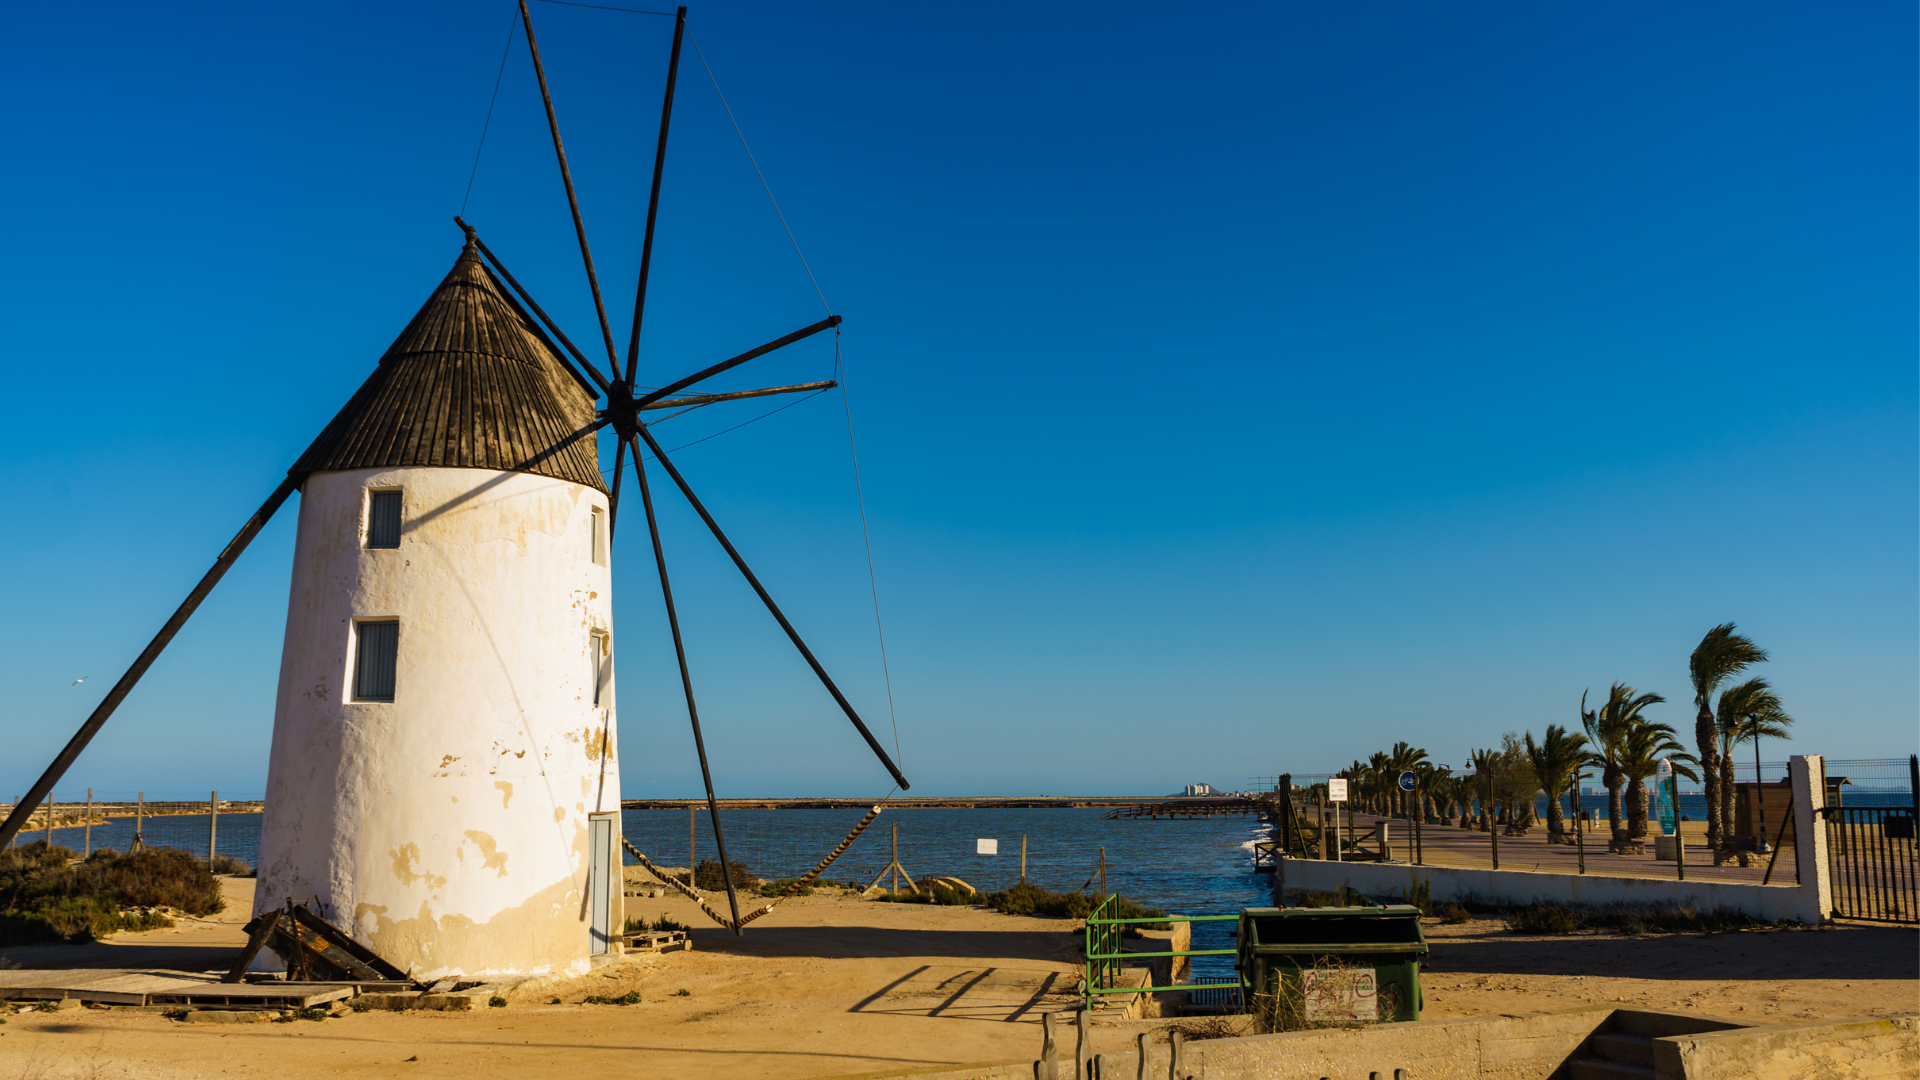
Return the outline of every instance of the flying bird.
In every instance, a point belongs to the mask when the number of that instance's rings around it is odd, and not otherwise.
[[[73,681],[70,685],[78,685],[85,682],[89,676],[83,676]]]

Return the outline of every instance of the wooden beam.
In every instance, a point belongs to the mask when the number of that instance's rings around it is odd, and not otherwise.
[[[635,380],[637,351],[649,279],[651,256],[672,110],[687,13],[686,6],[680,6],[677,11],[653,170],[649,202],[644,231],[643,246],[625,370],[625,380],[629,385]]]
[[[815,382],[720,394],[692,395],[655,401],[640,407],[642,411],[657,410],[704,405],[718,402],[739,400],[784,394],[823,390],[837,387],[839,383],[833,380]]]
[[[680,390],[782,347],[827,329],[837,327],[843,321],[839,315],[833,315],[828,318],[669,384],[635,400],[635,410],[644,409],[653,402],[666,398]]]

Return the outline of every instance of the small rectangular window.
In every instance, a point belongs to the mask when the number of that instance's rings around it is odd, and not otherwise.
[[[606,561],[604,524],[605,516],[601,508],[595,506],[590,510],[590,555],[592,562],[598,565],[605,565]]]
[[[398,628],[398,621],[362,622],[355,624],[356,636],[354,683],[354,699],[361,701],[390,702],[394,700]]]
[[[592,687],[592,704],[597,707],[602,706],[605,689],[611,673],[609,636],[601,633],[592,633],[590,637],[589,647],[590,659],[590,683]]]
[[[401,491],[374,491],[369,494],[369,506],[367,544],[368,548],[398,548],[401,528]]]

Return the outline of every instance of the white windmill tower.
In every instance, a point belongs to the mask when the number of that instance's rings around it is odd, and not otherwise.
[[[595,394],[496,284],[471,243],[368,380],[293,468],[304,476],[261,839],[256,908],[306,901],[379,954],[422,977],[502,971],[583,971],[621,919],[618,888],[588,889],[596,855],[604,872],[618,826],[619,786],[612,685],[608,505],[591,434]]]
[[[263,819],[255,913],[299,902],[412,976],[584,970],[620,928],[619,784],[613,696],[610,557],[624,469],[632,457],[723,868],[728,859],[641,444],[702,520],[901,790],[910,785],[650,432],[643,412],[833,387],[833,382],[676,397],[683,389],[841,323],[830,317],[653,390],[634,380],[685,7],[678,9],[624,376],[612,336],[525,1],[519,5],[613,378],[583,355],[464,221],[467,244],[450,272],[353,397],[292,468],[0,826],[0,845],[14,836],[271,517],[298,490],[301,510]],[[611,488],[598,472],[595,433],[609,427],[617,437]],[[746,925],[727,875],[732,929]],[[872,819],[872,814],[813,873],[823,870]]]

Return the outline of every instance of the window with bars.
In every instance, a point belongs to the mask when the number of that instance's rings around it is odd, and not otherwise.
[[[367,548],[398,548],[401,528],[401,492],[397,490],[369,492]]]
[[[363,621],[355,624],[354,701],[393,702],[395,695],[395,678],[397,659],[398,621]]]
[[[596,632],[590,634],[589,648],[590,660],[590,684],[592,688],[592,704],[596,707],[603,707],[607,695],[606,688],[611,676],[610,641],[609,635]]]

